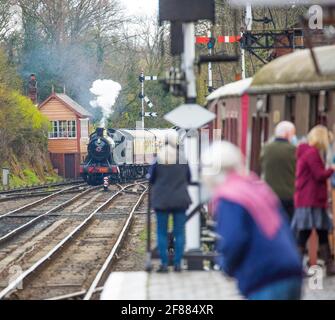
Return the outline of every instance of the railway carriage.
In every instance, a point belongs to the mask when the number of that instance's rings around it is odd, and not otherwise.
[[[322,75],[318,74],[315,69],[309,49],[299,50],[276,59],[259,70],[252,79],[241,80],[224,86],[218,89],[208,96],[207,108],[216,113],[217,117],[210,126],[213,129],[222,129],[222,139],[226,139],[238,145],[246,156],[248,168],[259,173],[259,156],[262,146],[270,139],[275,126],[281,121],[286,120],[291,121],[296,124],[298,138],[303,138],[314,125],[323,124],[334,132],[335,126],[335,45],[314,48],[317,59]]]
[[[216,114],[216,118],[210,125],[211,129],[215,129],[218,130],[216,137],[222,136],[221,137],[235,144],[240,147],[243,154],[247,155],[248,122],[249,104],[249,96],[247,91],[251,84],[253,78],[249,78],[237,81],[226,85],[213,92],[206,98],[209,102],[208,109]]]

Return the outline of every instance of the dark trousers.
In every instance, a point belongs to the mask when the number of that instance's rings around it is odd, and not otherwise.
[[[174,265],[180,265],[183,255],[184,251],[185,235],[185,226],[186,216],[185,211],[176,211],[172,212],[173,216],[173,225],[174,247]],[[157,236],[158,248],[161,261],[162,265],[168,265],[168,225],[169,211],[164,211],[156,210],[157,224]]]
[[[294,213],[294,200],[292,199],[280,199],[282,206],[286,212],[289,219],[290,224],[291,223]]]

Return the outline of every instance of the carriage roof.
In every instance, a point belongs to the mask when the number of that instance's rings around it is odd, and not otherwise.
[[[207,101],[211,101],[219,98],[231,96],[242,96],[247,90],[250,86],[252,81],[252,78],[248,78],[241,80],[230,83],[223,86],[214,91],[208,96],[206,97]]]
[[[321,72],[321,76],[316,72],[311,53],[309,49],[298,50],[294,53],[288,54],[278,58],[266,65],[257,72],[254,77],[251,86],[248,90],[249,93],[263,93],[312,90],[319,89],[326,89],[335,88],[335,45],[319,47],[313,48]]]

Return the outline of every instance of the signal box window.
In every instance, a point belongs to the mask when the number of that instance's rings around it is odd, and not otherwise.
[[[88,138],[89,136],[89,120],[87,119],[80,119],[81,134],[81,138]]]
[[[59,121],[51,121],[51,132],[48,133],[49,138],[75,138],[76,136],[76,121],[74,120],[61,120]]]

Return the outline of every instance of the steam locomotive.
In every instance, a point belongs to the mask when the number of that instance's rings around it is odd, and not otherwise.
[[[102,184],[106,176],[110,183],[139,179],[144,178],[148,171],[149,166],[153,162],[154,158],[166,141],[169,135],[177,136],[176,130],[172,129],[112,129],[98,128],[91,134],[87,149],[88,154],[85,160],[80,167],[80,173],[82,177],[88,184],[93,185]]]

